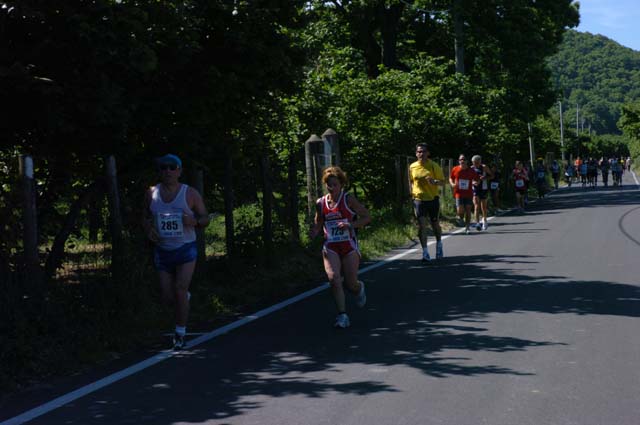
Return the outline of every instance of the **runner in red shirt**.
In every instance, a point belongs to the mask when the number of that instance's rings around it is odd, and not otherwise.
[[[452,187],[456,204],[458,219],[458,223],[461,227],[464,223],[466,235],[470,233],[469,229],[471,214],[471,209],[473,205],[473,183],[479,180],[478,174],[468,166],[465,156],[462,153],[459,157],[459,165],[454,167],[450,172],[449,182]]]

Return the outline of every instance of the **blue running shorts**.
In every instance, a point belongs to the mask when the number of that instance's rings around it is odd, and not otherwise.
[[[195,261],[197,258],[197,246],[195,241],[193,242],[187,243],[180,247],[174,250],[164,250],[158,247],[155,248],[154,253],[154,264],[157,271],[164,271],[173,274],[175,274],[177,266]]]

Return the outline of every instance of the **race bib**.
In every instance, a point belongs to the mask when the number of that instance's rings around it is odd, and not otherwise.
[[[491,182],[491,186],[490,186],[492,190],[495,190],[499,188],[499,182]]]
[[[537,175],[538,178],[541,179],[545,177],[545,173],[543,172],[538,172]]]
[[[488,188],[488,184],[486,180],[483,180],[481,186],[482,190],[487,190]]]
[[[157,228],[160,238],[179,238],[183,236],[183,226],[182,213],[181,212],[177,213],[159,213],[157,217]]]
[[[461,190],[468,190],[469,188],[469,180],[467,179],[459,179],[458,182],[458,188]]]
[[[515,182],[516,189],[517,188],[522,188],[526,185],[525,184],[523,179],[517,179]]]
[[[342,219],[340,220],[334,220],[325,222],[326,227],[327,231],[327,241],[331,243],[338,242],[347,241],[351,239],[350,228],[346,226],[342,228],[338,227],[338,223],[343,223],[347,224],[349,223],[347,219]]]

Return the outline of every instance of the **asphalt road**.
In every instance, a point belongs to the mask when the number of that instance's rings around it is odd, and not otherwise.
[[[561,190],[530,206],[527,214],[495,217],[487,232],[453,235],[444,241],[446,259],[422,265],[418,251],[362,275],[367,285],[369,303],[362,311],[350,304],[351,328],[340,332],[331,327],[335,311],[327,290],[90,394],[32,420],[31,424],[331,424],[570,425],[640,425],[640,192],[628,174],[623,188]]]

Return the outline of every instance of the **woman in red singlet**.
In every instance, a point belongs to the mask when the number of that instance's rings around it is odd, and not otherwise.
[[[334,326],[338,328],[345,328],[351,325],[346,312],[346,303],[343,282],[345,283],[349,291],[356,296],[356,302],[359,307],[363,307],[366,302],[364,284],[357,279],[360,257],[360,253],[354,229],[367,225],[371,220],[368,211],[354,196],[344,192],[343,188],[347,185],[347,178],[345,173],[338,167],[333,166],[324,170],[322,179],[328,193],[317,201],[316,206],[315,223],[311,230],[311,238],[316,237],[322,228],[324,234],[323,257],[324,265],[331,287],[338,311]]]

